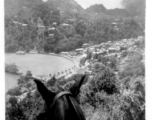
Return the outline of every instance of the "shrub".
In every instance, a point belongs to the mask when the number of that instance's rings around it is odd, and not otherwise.
[[[87,59],[86,57],[87,60],[92,58],[92,52],[88,51],[87,54]]]
[[[5,72],[7,72],[13,74],[18,74],[18,70],[19,71],[17,67],[14,63],[10,64],[6,64],[5,67]]]
[[[111,68],[107,67],[104,67],[106,68],[102,71],[96,74],[93,79],[91,83],[93,87],[94,90],[97,91],[102,91],[102,90],[106,92],[108,94],[112,94],[118,92],[118,85],[116,77],[114,72]]]
[[[111,68],[115,70],[117,69],[117,61],[116,57],[112,56],[107,57],[100,55],[98,58],[98,62],[100,62],[104,64],[105,66],[109,66]]]
[[[59,47],[56,47],[54,51],[57,55],[58,54],[62,51]]]
[[[57,81],[58,80],[54,77],[53,77],[49,80],[48,80],[46,84],[49,86],[55,86],[55,85]]]
[[[94,67],[95,71],[93,72],[97,73],[100,72],[105,69],[105,65],[101,63],[97,62],[98,63],[95,63]]]
[[[26,52],[29,53],[30,49],[30,48],[27,44],[25,47]]]
[[[7,93],[8,94],[12,96],[18,96],[22,94],[20,87],[16,87],[14,88],[9,90]]]
[[[145,120],[145,93],[144,78],[142,77],[138,77],[136,78],[127,78],[121,83],[125,86],[127,85],[129,87],[126,87],[121,88],[122,92],[117,94],[107,94],[106,92],[102,91],[94,91],[93,86],[92,84],[88,84],[84,85],[81,89],[81,92],[79,98],[81,104],[83,109],[84,109],[85,114],[88,114],[87,108],[89,110],[91,110],[91,115],[87,115],[87,118],[92,119],[100,119],[102,118],[104,120],[110,119],[115,120],[121,119],[126,120]]]
[[[127,56],[128,55],[128,51],[124,51],[123,53],[122,51],[122,56],[121,57],[123,58]]]
[[[37,115],[41,112],[45,111],[44,110],[44,101],[41,96],[38,92],[37,90],[32,96],[29,92],[27,95],[22,101],[18,102],[17,103],[17,99],[14,97],[12,97],[8,100],[7,105],[10,104],[9,107],[6,108],[6,112],[7,120],[28,120],[26,119],[31,120],[35,120]]]
[[[19,51],[24,51],[24,47],[23,46],[19,46]]]
[[[104,96],[102,95],[107,96],[113,95],[116,94],[120,93],[119,92],[119,84],[114,73],[109,67],[105,67],[105,69],[101,71],[100,72],[95,74],[93,78],[89,83],[89,84],[84,85],[81,89],[81,91],[79,99],[81,104],[89,103],[91,106],[96,107],[100,105],[101,104],[105,104],[102,102],[104,102],[108,101],[102,98]]]
[[[22,105],[22,110],[24,114],[28,120],[35,120],[37,115],[41,112],[45,111],[44,110],[44,101],[41,96],[38,92],[37,90],[33,95],[29,94],[31,93],[27,94],[27,97],[23,99],[20,103],[21,107]]]
[[[98,62],[102,62],[105,66],[106,65],[108,60],[109,60],[108,57],[107,57],[100,55],[98,58]]]
[[[14,44],[8,44],[7,46],[6,44],[5,51],[8,53],[14,53],[18,47],[18,45]]]
[[[26,74],[26,76],[32,77],[32,75],[31,71],[27,71]]]
[[[22,74],[18,80],[18,85],[21,87],[26,86],[27,83],[31,82],[31,77],[27,75],[23,76]]]
[[[12,97],[7,101],[6,106],[7,106],[6,109],[6,120],[26,120],[26,115],[25,117],[24,112],[21,105],[18,103],[16,98],[14,97]]]
[[[120,51],[127,50],[127,47],[120,46]]]
[[[117,70],[118,65],[117,64],[117,58],[115,57],[110,57],[109,60],[109,67],[113,69],[113,70]]]
[[[92,55],[93,57],[93,59],[98,59],[99,55],[99,54],[96,53]]]
[[[81,65],[85,65],[85,61],[87,60],[86,57],[82,57],[84,58],[81,58],[80,63]]]
[[[132,65],[129,65],[126,67],[125,68],[120,74],[120,78],[124,78],[128,76],[132,76],[130,77],[135,76],[141,76],[139,75],[145,76],[145,67],[143,63],[141,61],[140,63],[136,63]]]

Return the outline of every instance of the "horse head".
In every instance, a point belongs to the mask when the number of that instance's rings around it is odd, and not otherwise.
[[[77,82],[68,90],[70,91],[54,92],[53,92],[47,89],[44,84],[40,81],[36,79],[34,79],[34,80],[37,85],[38,92],[40,93],[45,102],[46,107],[46,111],[44,113],[40,113],[37,117],[38,120],[85,120],[85,117],[81,108],[80,107],[78,102],[76,98],[78,95],[80,91],[80,88],[86,76],[84,75],[79,82]]]

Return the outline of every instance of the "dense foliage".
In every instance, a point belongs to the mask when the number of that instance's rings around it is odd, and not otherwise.
[[[135,19],[130,17],[126,18],[122,18],[108,17],[103,18],[103,17],[96,18],[95,20],[89,20],[86,16],[79,13],[75,14],[68,11],[63,13],[52,4],[51,6],[46,3],[40,3],[34,5],[30,7],[29,11],[25,10],[19,10],[18,14],[14,16],[5,16],[5,51],[9,53],[13,53],[19,50],[28,52],[32,49],[37,48],[38,51],[51,52],[58,53],[62,51],[70,51],[82,47],[83,42],[84,43],[97,44],[111,40],[111,41],[120,40],[126,38],[135,38],[140,35],[144,35],[144,27],[140,24],[142,24],[138,18]]]
[[[11,64],[6,64],[5,67],[5,72],[13,74],[18,74],[18,70],[19,71],[17,66],[13,63]]]
[[[20,87],[16,87],[12,89],[11,89],[6,93],[9,95],[14,96],[18,96],[22,94],[21,89]]]
[[[106,119],[113,120],[145,120],[145,97],[144,68],[143,63],[141,63],[142,59],[140,55],[136,53],[132,53],[132,57],[131,55],[132,61],[128,61],[126,67],[124,67],[124,68],[120,74],[115,74],[113,70],[109,67],[105,67],[104,62],[105,61],[106,63],[106,59],[102,59],[103,63],[99,63],[95,65],[95,74],[88,83],[82,87],[81,92],[79,99],[83,109],[84,109],[86,116],[91,120],[100,120],[102,117],[102,120],[108,120]],[[143,65],[137,65],[138,62]]]

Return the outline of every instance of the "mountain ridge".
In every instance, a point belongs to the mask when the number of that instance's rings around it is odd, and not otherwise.
[[[103,14],[103,13],[107,15],[118,17],[126,17],[130,16],[130,15],[127,10],[122,8],[108,9],[103,5],[101,4],[94,4],[96,5],[92,5],[86,9],[85,9],[88,13],[97,14]]]
[[[53,5],[52,4],[56,7],[58,8],[62,11],[73,11],[75,10],[82,11],[84,10],[78,3],[73,0],[65,0],[67,1],[61,0],[49,0],[46,2],[41,1],[43,0],[21,0],[23,1],[19,0],[7,0],[3,1],[5,2],[5,15],[12,16],[16,15],[19,11],[24,9],[26,7],[29,9],[35,5],[39,4],[46,3],[49,5]]]

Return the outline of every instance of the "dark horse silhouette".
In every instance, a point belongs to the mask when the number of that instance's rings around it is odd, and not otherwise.
[[[78,102],[76,98],[80,91],[80,88],[86,76],[84,75],[79,82],[75,83],[69,90],[70,91],[66,91],[58,92],[56,93],[49,90],[45,87],[43,83],[36,79],[34,79],[35,83],[37,84],[37,88],[39,92],[42,96],[43,100],[44,99],[46,107],[46,111],[44,113],[40,113],[37,117],[37,120],[85,120],[85,117],[82,110],[81,109]]]

